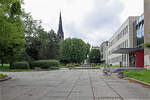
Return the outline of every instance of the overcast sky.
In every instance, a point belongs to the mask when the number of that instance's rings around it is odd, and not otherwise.
[[[91,45],[98,46],[104,41],[109,39],[121,25],[128,17],[129,16],[138,16],[142,14],[143,12],[143,0],[24,0],[25,4],[23,6],[26,12],[30,12],[34,19],[38,20],[42,20],[44,29],[49,32],[51,29],[54,29],[56,33],[58,29],[59,15],[60,9],[62,13],[63,27],[65,35],[65,38],[72,37],[74,37],[82,39],[86,42],[89,42]]]

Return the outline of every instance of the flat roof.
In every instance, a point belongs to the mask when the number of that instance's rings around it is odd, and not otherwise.
[[[144,50],[144,48],[119,48],[115,50],[111,53],[125,54],[131,53],[132,52]]]

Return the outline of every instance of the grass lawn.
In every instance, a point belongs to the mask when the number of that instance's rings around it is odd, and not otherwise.
[[[120,68],[120,66],[108,66],[111,68]]]
[[[124,76],[138,80],[145,82],[150,84],[150,70],[145,70],[141,71],[130,71],[122,73],[124,74]]]
[[[110,68],[120,68],[120,66],[107,66]],[[96,67],[105,67],[105,65],[95,65],[97,66],[93,66]]]
[[[2,74],[0,73],[0,78],[8,77],[6,76],[8,75]]]

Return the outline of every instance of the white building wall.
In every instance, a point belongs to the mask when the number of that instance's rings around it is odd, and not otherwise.
[[[107,53],[108,57],[108,63],[113,65],[114,66],[119,66],[122,61],[122,54],[115,54],[111,53],[112,51],[117,49],[120,48],[133,48],[134,46],[134,38],[133,40],[134,36],[134,32],[133,28],[134,30],[133,22],[135,21],[137,17],[129,17],[121,26],[114,35],[110,38],[109,43],[108,52],[107,50],[108,55]],[[121,36],[119,40],[116,40],[111,46],[111,43],[122,31],[126,29],[127,25],[128,27],[128,31],[125,35]],[[124,53],[124,57],[123,59],[125,59],[124,63],[123,61],[123,66],[128,66],[128,55],[125,55]],[[121,47],[117,47],[120,45],[122,44],[122,45]],[[115,60],[117,61],[114,61]]]

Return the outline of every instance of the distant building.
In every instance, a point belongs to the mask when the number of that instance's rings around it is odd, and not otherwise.
[[[59,23],[57,35],[59,40],[60,41],[64,40],[64,35],[62,22],[61,12],[60,11]]]

